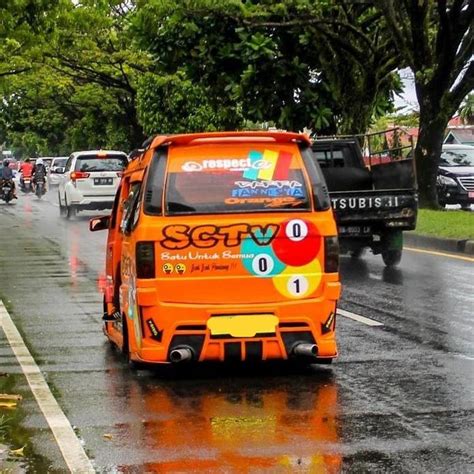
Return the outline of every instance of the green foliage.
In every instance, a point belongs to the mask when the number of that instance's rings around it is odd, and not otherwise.
[[[146,133],[150,135],[158,133],[164,134],[222,130],[229,127],[230,119],[227,115],[227,110],[216,108],[213,103],[209,100],[211,96],[210,91],[186,78],[183,72],[172,75],[160,76],[149,73],[143,76],[139,82],[137,97],[137,105],[138,115]],[[235,115],[230,128],[234,128],[240,125],[239,116]]]
[[[460,116],[463,120],[465,124],[470,124],[470,125],[474,124],[474,93],[472,93],[467,96],[460,109]]]

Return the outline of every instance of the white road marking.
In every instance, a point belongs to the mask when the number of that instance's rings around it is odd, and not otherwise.
[[[409,251],[428,254],[437,256],[441,256],[456,259],[472,262],[474,262],[474,257],[468,256],[457,255],[455,254],[435,251],[415,248],[407,247],[404,246],[403,249]]]
[[[377,321],[371,319],[342,309],[337,309],[337,314],[344,317],[360,322],[369,326],[383,326],[383,323],[381,323]]]
[[[55,399],[34,359],[31,355],[14,323],[0,299],[0,319],[2,328],[28,382],[34,396],[50,427],[67,465],[70,471],[74,473],[95,473],[91,460],[87,456],[69,421]]]

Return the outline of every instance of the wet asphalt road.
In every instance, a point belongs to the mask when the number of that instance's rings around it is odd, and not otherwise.
[[[100,280],[103,273],[105,233],[88,232],[88,213],[69,222],[59,217],[54,190],[42,202],[31,196],[23,197],[13,206],[0,205],[0,294],[57,400],[73,426],[98,472],[416,472],[474,472],[474,262],[407,251],[398,270],[385,269],[379,256],[366,255],[361,262],[342,257],[343,296],[340,307],[384,324],[375,328],[340,316],[338,320],[339,360],[331,366],[300,370],[280,366],[227,369],[208,367],[187,375],[145,371],[132,372],[106,341],[101,330],[101,309]],[[9,434],[5,445],[0,443],[0,467],[18,472],[67,472],[66,465],[2,331],[0,331],[0,392],[19,393],[24,397],[17,410],[0,410],[9,420]],[[8,456],[8,448],[24,447],[24,457]]]

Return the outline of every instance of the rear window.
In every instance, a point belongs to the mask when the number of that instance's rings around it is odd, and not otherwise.
[[[246,212],[299,211],[310,210],[310,199],[304,176],[302,159],[297,146],[292,144],[284,145],[259,143],[255,144],[233,144],[207,145],[187,147],[177,147],[170,150],[165,196],[165,211],[167,215],[186,214],[208,214]]]
[[[125,156],[119,155],[114,155],[110,154],[105,156],[96,155],[78,156],[75,167],[75,171],[89,172],[96,171],[121,171],[125,168],[127,164],[127,160]]]
[[[52,163],[53,166],[58,167],[65,167],[65,166],[67,162],[67,158],[63,158],[65,159],[54,159]]]

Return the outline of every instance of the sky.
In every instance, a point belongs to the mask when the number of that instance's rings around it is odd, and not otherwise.
[[[414,77],[410,69],[408,68],[399,71],[404,87],[403,93],[399,96],[395,96],[395,107],[403,109],[399,110],[402,112],[406,112],[419,109],[418,103],[415,90],[414,81]]]

